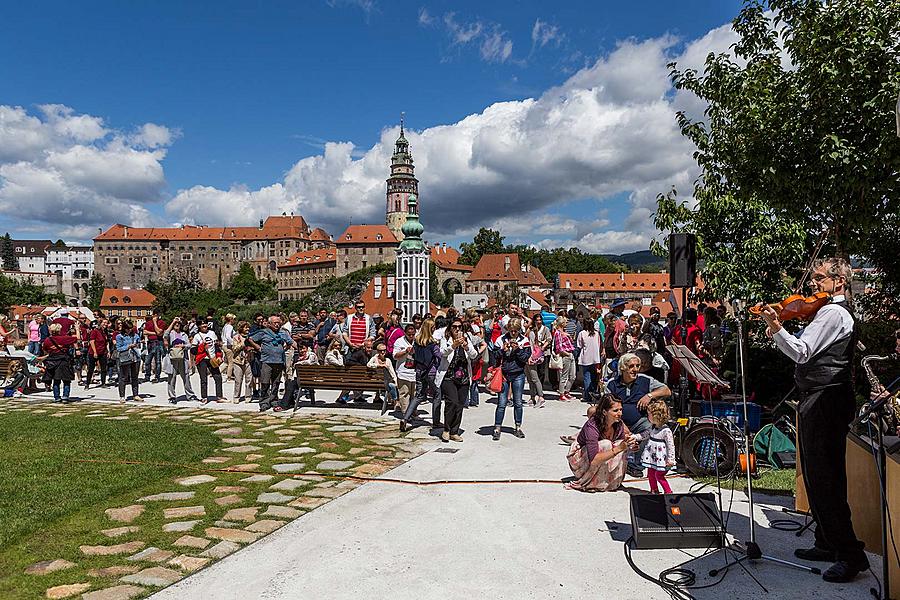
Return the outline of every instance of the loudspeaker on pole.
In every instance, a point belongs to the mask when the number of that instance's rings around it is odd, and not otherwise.
[[[686,233],[674,233],[669,235],[669,270],[670,276],[669,281],[671,288],[690,288],[696,286],[696,238],[694,234]]]

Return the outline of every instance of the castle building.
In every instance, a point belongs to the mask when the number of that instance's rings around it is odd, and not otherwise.
[[[418,198],[418,181],[415,177],[413,159],[409,148],[409,144],[404,135],[404,126],[402,116],[400,134],[396,141],[391,163],[391,174],[387,180],[386,201],[386,224],[398,241],[403,239],[402,227],[407,218],[409,211],[409,198],[414,195]]]
[[[430,309],[430,249],[422,242],[423,227],[419,220],[416,194],[410,194],[407,199],[408,213],[402,227],[403,240],[397,249],[395,285],[395,302],[397,307],[403,311],[402,323],[410,323],[414,314],[424,315]]]

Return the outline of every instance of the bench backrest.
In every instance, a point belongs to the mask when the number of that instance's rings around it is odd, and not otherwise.
[[[296,370],[300,388],[306,388],[357,391],[367,391],[384,390],[384,368],[370,369],[362,365],[352,365],[340,367],[329,365],[299,365]]]

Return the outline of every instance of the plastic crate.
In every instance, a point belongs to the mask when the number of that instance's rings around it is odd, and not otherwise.
[[[743,403],[720,402],[700,401],[701,416],[713,416],[734,421],[738,427],[743,428],[744,424]],[[747,402],[748,428],[751,432],[757,432],[761,426],[761,406],[752,402]]]

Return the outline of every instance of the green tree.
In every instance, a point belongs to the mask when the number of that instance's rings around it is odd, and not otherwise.
[[[682,133],[696,145],[695,157],[701,171],[693,188],[694,206],[676,202],[674,194],[660,195],[655,225],[666,231],[692,231],[698,235],[701,256],[705,261],[704,276],[719,296],[741,295],[753,300],[778,294],[779,289],[764,290],[753,281],[760,279],[775,286],[784,274],[795,275],[802,269],[822,229],[829,231],[824,253],[869,258],[876,267],[896,275],[896,251],[886,255],[878,245],[884,238],[896,239],[886,231],[900,208],[900,139],[896,134],[894,111],[900,80],[900,3],[877,0],[747,0],[732,26],[740,38],[729,53],[709,54],[702,74],[670,64],[675,89],[694,94],[708,106],[700,121],[680,111],[676,117]],[[898,281],[889,281],[884,284],[896,292]]]
[[[2,256],[3,269],[9,271],[19,271],[18,262],[12,240],[10,234],[7,232],[0,240],[0,256]]]
[[[506,239],[499,232],[491,229],[482,227],[474,237],[472,243],[461,243],[461,255],[459,261],[462,264],[471,265],[475,266],[483,254],[494,254],[504,252],[503,240]]]
[[[323,308],[327,310],[336,310],[348,307],[360,297],[367,287],[371,279],[378,275],[393,275],[395,271],[395,263],[383,263],[364,268],[347,274],[341,277],[332,277],[322,283],[309,294],[299,300],[282,302],[281,306],[286,311],[295,311],[301,308],[316,310]]]
[[[46,305],[56,302],[62,302],[66,299],[62,294],[48,293],[40,285],[36,285],[30,278],[26,281],[21,282],[0,274],[0,311],[6,312],[10,306],[15,304],[34,305]]]
[[[435,304],[441,307],[451,306],[453,302],[452,296],[445,294],[439,283],[436,264],[434,262],[430,262],[430,276],[429,281],[430,301]]]
[[[255,303],[276,298],[277,294],[275,286],[273,282],[267,279],[258,279],[253,270],[252,265],[246,262],[241,264],[239,271],[232,278],[226,290],[228,296],[234,300],[240,300],[246,303]]]
[[[98,273],[94,273],[89,280],[88,289],[88,306],[93,310],[98,310],[102,297],[103,292],[105,288],[105,280],[102,274]]]

